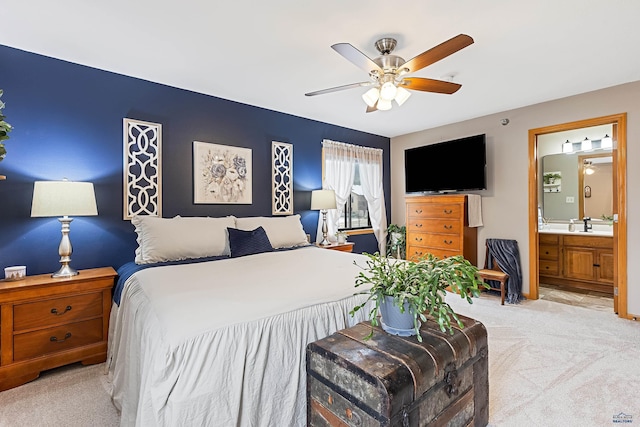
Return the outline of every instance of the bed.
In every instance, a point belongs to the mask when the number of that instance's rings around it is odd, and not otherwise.
[[[301,426],[306,424],[306,397],[305,350],[307,344],[362,321],[365,309],[353,318],[348,312],[367,297],[355,293],[354,280],[366,258],[362,255],[322,249],[308,244],[298,214],[287,217],[134,219],[139,244],[135,260],[119,269],[120,279],[114,293],[114,302],[111,314],[107,366],[114,405],[121,411],[121,426]]]

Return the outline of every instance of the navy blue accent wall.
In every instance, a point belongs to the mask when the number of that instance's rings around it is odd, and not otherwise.
[[[306,232],[315,237],[318,213],[310,210],[310,191],[321,187],[321,140],[328,139],[384,149],[385,160],[384,183],[388,218],[390,214],[389,138],[383,137],[142,80],[50,58],[0,45],[0,88],[4,90],[5,116],[14,129],[6,143],[8,155],[0,164],[0,174],[8,177],[0,183],[0,267],[25,264],[29,275],[53,272],[59,267],[58,246],[60,239],[60,223],[54,218],[30,218],[30,211],[34,180],[68,180],[94,182],[99,216],[73,218],[70,235],[73,246],[72,266],[79,269],[106,266],[118,267],[133,258],[137,244],[132,224],[122,219],[123,203],[123,117],[160,123],[163,127],[163,216],[271,216],[271,142],[275,140],[294,144],[294,208],[301,216]],[[192,171],[192,141],[199,141],[251,148],[253,161],[253,203],[249,205],[197,205],[193,204]],[[357,252],[374,252],[378,247],[372,234],[353,237]]]

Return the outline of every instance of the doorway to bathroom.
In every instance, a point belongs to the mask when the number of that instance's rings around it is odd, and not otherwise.
[[[626,114],[619,114],[529,130],[529,215],[530,299],[549,299],[567,297],[569,304],[580,305],[594,298],[611,296],[611,309],[621,317],[627,317],[626,214]],[[591,171],[600,169],[601,176],[609,167],[611,182],[602,184],[611,191],[602,191],[599,183],[590,178]],[[569,231],[571,219],[574,223],[573,232]],[[610,166],[605,166],[607,156],[610,160]],[[583,135],[590,131],[596,134]],[[588,216],[585,209],[591,209]],[[597,303],[607,303],[606,299]]]

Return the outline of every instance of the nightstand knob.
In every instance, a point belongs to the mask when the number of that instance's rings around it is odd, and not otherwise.
[[[50,341],[53,342],[58,342],[60,343],[65,341],[71,337],[73,335],[69,332],[67,332],[64,337],[63,339],[58,339],[57,337],[53,336],[50,337]]]
[[[62,315],[64,314],[72,309],[72,306],[68,305],[63,312],[59,313],[56,307],[51,309],[51,313],[55,315]]]

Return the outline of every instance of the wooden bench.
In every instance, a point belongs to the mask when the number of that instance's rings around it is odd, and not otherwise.
[[[485,268],[478,271],[478,276],[483,279],[485,283],[489,284],[491,290],[499,290],[501,295],[501,305],[504,305],[505,297],[505,288],[509,275],[502,270],[494,259],[494,265],[492,269],[487,268],[487,262],[489,254],[488,247],[487,249],[485,259]],[[496,281],[500,283],[499,288],[491,286],[491,283],[487,283],[486,280]]]

